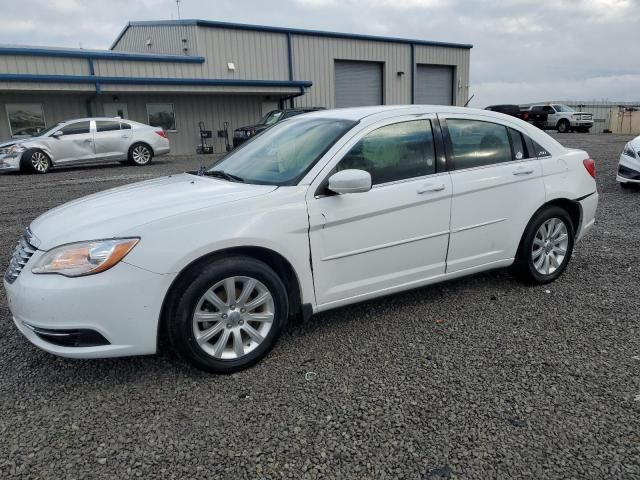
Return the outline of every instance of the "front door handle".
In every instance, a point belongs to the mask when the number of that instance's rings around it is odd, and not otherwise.
[[[445,184],[434,184],[428,183],[430,184],[425,184],[418,189],[417,193],[420,194],[431,192],[436,192],[444,190],[446,188]]]
[[[514,175],[528,175],[534,173],[535,170],[531,168],[517,168],[519,169],[515,169],[512,173]]]
[[[92,142],[92,139],[88,138],[83,141],[86,142],[89,143],[87,142]]]

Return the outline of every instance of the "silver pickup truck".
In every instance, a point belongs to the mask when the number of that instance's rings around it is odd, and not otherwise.
[[[549,104],[545,105],[533,105],[528,109],[532,112],[547,114],[547,120],[541,128],[546,129],[556,129],[561,133],[572,131],[587,132],[593,127],[593,115],[590,113],[576,111],[567,105],[559,104]]]

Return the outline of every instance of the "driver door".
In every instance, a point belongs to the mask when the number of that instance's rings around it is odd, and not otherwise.
[[[95,153],[91,121],[78,121],[66,125],[60,129],[61,136],[52,135],[48,144],[52,154],[52,158],[55,164],[61,165],[73,163],[80,163],[91,160],[95,157]]]
[[[434,116],[388,120],[372,126],[345,145],[311,186],[307,199],[310,222],[310,239],[316,300],[320,310],[416,286],[431,278],[444,275],[449,232],[450,209],[452,190],[448,173],[437,171],[436,155],[441,150],[434,140],[433,126]],[[368,171],[372,177],[372,189],[366,193],[334,194],[326,188],[328,177],[342,169],[359,169]]]

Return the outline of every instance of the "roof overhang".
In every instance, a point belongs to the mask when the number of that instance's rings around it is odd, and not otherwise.
[[[0,46],[0,55],[19,55],[45,57],[72,58],[97,59],[103,59],[129,61],[166,62],[173,63],[204,63],[205,58],[201,56],[197,56],[135,53],[106,50],[94,50],[40,47]]]

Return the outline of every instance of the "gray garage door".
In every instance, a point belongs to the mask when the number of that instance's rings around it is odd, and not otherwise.
[[[416,93],[415,100],[417,104],[446,105],[453,105],[453,77],[454,67],[449,66],[431,65],[418,65],[415,86]]]
[[[335,78],[336,108],[375,105],[381,105],[383,101],[382,87],[383,83],[382,76],[382,64],[374,62],[344,61],[335,61]]]

